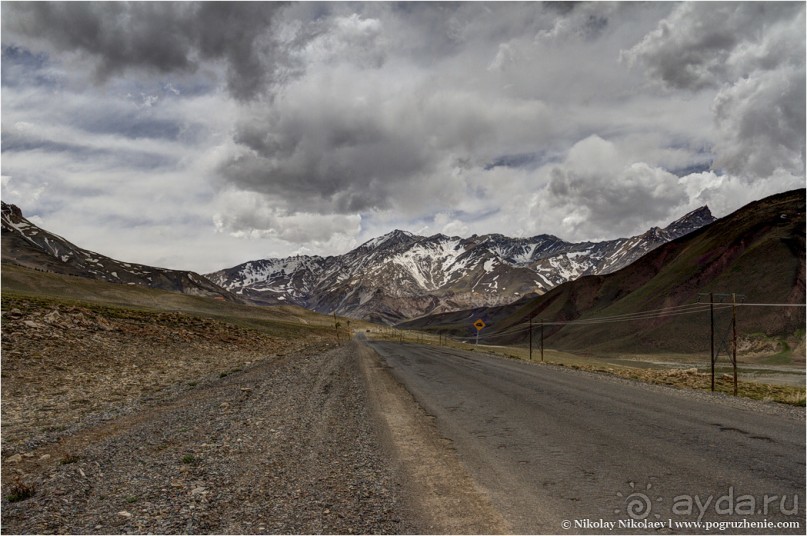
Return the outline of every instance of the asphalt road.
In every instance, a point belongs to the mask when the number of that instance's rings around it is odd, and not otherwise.
[[[805,532],[805,413],[748,401],[727,400],[704,393],[675,390],[549,366],[538,365],[462,351],[410,344],[369,342],[393,375],[436,420],[440,433],[451,440],[461,461],[516,533],[699,533],[710,532],[747,533],[801,533]],[[728,527],[680,526],[675,523],[698,522],[798,522],[801,527],[753,526]]]

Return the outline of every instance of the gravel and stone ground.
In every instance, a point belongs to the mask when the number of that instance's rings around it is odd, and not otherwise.
[[[315,352],[292,355],[255,365],[182,394],[160,405],[62,439],[58,444],[42,447],[15,464],[36,492],[30,499],[3,504],[3,531],[9,533],[405,533],[414,531],[402,518],[399,494],[367,415],[366,396],[354,352],[348,346],[321,353]]]
[[[115,320],[82,310],[30,311],[21,306],[7,317],[4,313],[3,398],[2,533],[412,533],[418,531],[405,511],[403,488],[386,455],[368,405],[367,390],[354,343],[339,347],[317,338],[291,344],[207,322],[184,317],[164,318],[153,324],[140,318]],[[153,382],[145,355],[187,355],[195,347],[207,356],[219,355],[219,361],[179,359],[180,376],[168,365],[161,376],[175,374],[157,390],[142,391],[142,384]],[[132,361],[109,359],[95,371],[92,359],[82,361],[81,352],[109,350],[122,341],[142,346],[129,352],[138,367],[118,379],[113,372]],[[62,385],[43,368],[38,375],[34,369],[69,353],[72,362],[62,364]],[[76,409],[52,395],[64,389],[63,396],[76,396],[74,390],[86,389],[82,396],[92,402]],[[52,332],[77,344],[61,346],[62,351],[48,350]],[[99,376],[105,388],[93,387],[92,382],[65,384],[68,372],[73,381]],[[71,420],[68,427],[52,429],[61,408]],[[123,381],[120,391],[140,396],[115,398],[116,381]],[[21,355],[30,356],[36,346],[37,362],[20,364]],[[29,425],[38,410],[50,416]],[[24,333],[40,338],[33,347]],[[27,487],[32,496],[18,500]],[[185,329],[189,341],[176,338]],[[152,337],[151,354],[143,346]],[[163,369],[163,359],[151,358]],[[92,341],[82,347],[81,336]],[[8,416],[11,434],[4,428]],[[246,334],[252,344],[241,343]]]

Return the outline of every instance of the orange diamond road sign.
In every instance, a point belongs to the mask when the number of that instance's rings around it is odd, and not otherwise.
[[[481,331],[486,326],[485,322],[481,319],[479,319],[472,325],[479,331]]]

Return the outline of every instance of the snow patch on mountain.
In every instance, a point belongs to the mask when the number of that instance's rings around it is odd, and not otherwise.
[[[206,276],[214,282],[259,304],[294,303],[320,312],[340,314],[390,322],[436,312],[508,303],[528,294],[541,294],[558,285],[585,275],[609,273],[621,269],[657,247],[715,221],[708,208],[702,207],[673,222],[665,229],[653,228],[642,235],[595,243],[569,243],[550,235],[540,235],[528,238],[511,238],[497,234],[460,238],[439,234],[424,238],[399,229],[368,241],[344,255],[330,257],[306,256],[252,261]]]

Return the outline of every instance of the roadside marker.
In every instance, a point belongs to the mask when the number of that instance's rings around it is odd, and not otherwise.
[[[485,322],[480,318],[475,321],[473,325],[477,330],[476,341],[475,345],[478,345],[479,335],[480,331],[486,326]]]

